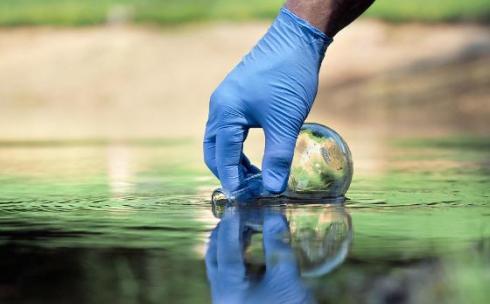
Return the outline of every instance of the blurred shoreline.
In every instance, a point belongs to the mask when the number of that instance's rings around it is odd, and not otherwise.
[[[201,138],[207,115],[208,99],[212,91],[232,68],[266,31],[269,22],[249,22],[245,23],[213,23],[164,29],[138,26],[98,26],[83,28],[26,27],[0,29],[0,141],[82,140],[89,139],[116,140],[150,138]],[[406,135],[472,134],[483,136],[490,134],[490,27],[471,24],[447,24],[431,25],[414,23],[395,25],[373,20],[361,20],[340,33],[329,48],[321,71],[319,95],[308,120],[328,124],[348,136],[361,136],[366,133]]]

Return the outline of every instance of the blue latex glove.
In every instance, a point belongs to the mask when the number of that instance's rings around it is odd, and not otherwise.
[[[211,96],[209,114],[204,141],[204,151],[205,161],[210,170],[220,179],[224,192],[228,195],[244,186],[243,181],[246,177],[258,173],[258,169],[252,165],[243,153],[243,143],[250,128],[260,127],[264,129],[266,143],[262,167],[263,171],[263,185],[265,190],[274,194],[283,192],[286,188],[297,136],[311,108],[318,90],[318,74],[327,46],[332,40],[319,30],[283,7],[280,13],[266,34],[258,43],[227,76]]]
[[[255,304],[294,303],[314,303],[313,298],[301,280],[299,271],[293,250],[287,241],[289,234],[289,228],[284,215],[273,211],[262,212],[258,210],[248,210],[242,211],[238,208],[229,207],[225,211],[223,218],[211,234],[209,247],[206,256],[206,265],[213,303],[234,304],[242,304],[251,303]],[[263,224],[263,244],[266,267],[266,273],[257,281],[251,280],[247,275],[245,263],[244,252],[250,241],[252,231],[256,231],[256,227]]]

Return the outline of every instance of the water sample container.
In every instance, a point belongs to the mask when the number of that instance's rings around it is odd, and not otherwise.
[[[227,197],[221,189],[216,189],[211,198],[214,203],[223,203],[229,200],[240,202],[245,202],[260,198],[274,199],[280,197],[304,200],[333,199],[343,198],[351,183],[353,172],[353,164],[350,150],[343,138],[335,131],[323,125],[315,123],[305,123],[302,127],[296,143],[295,151],[289,177],[287,190],[280,195],[272,195],[263,189],[261,173],[249,177],[243,181],[243,186],[238,190],[232,193]]]
[[[306,198],[310,199],[321,198],[335,198],[344,196],[348,189],[351,183],[353,172],[353,164],[350,150],[344,139],[335,131],[323,125],[314,123],[306,123],[302,127],[296,143],[294,158],[292,163],[286,196],[294,198]]]

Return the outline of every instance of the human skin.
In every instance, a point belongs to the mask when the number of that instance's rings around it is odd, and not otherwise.
[[[328,36],[333,38],[338,32],[349,24],[362,14],[375,0],[288,0],[286,3],[286,7],[294,13],[304,19],[328,35]]]

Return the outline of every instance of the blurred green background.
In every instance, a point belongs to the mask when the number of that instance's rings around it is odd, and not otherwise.
[[[285,1],[281,0],[249,0],[245,1],[239,0],[83,0],[1,0],[0,5],[0,25],[14,26],[19,25],[49,24],[58,25],[82,25],[103,23],[108,19],[120,17],[146,23],[167,24],[207,20],[232,20],[269,19],[276,15],[278,7]],[[372,17],[394,22],[409,21],[425,21],[429,22],[440,21],[448,22],[457,21],[467,21],[488,22],[490,18],[490,7],[487,0],[469,0],[465,1],[455,0],[381,0],[376,2],[365,15]]]

